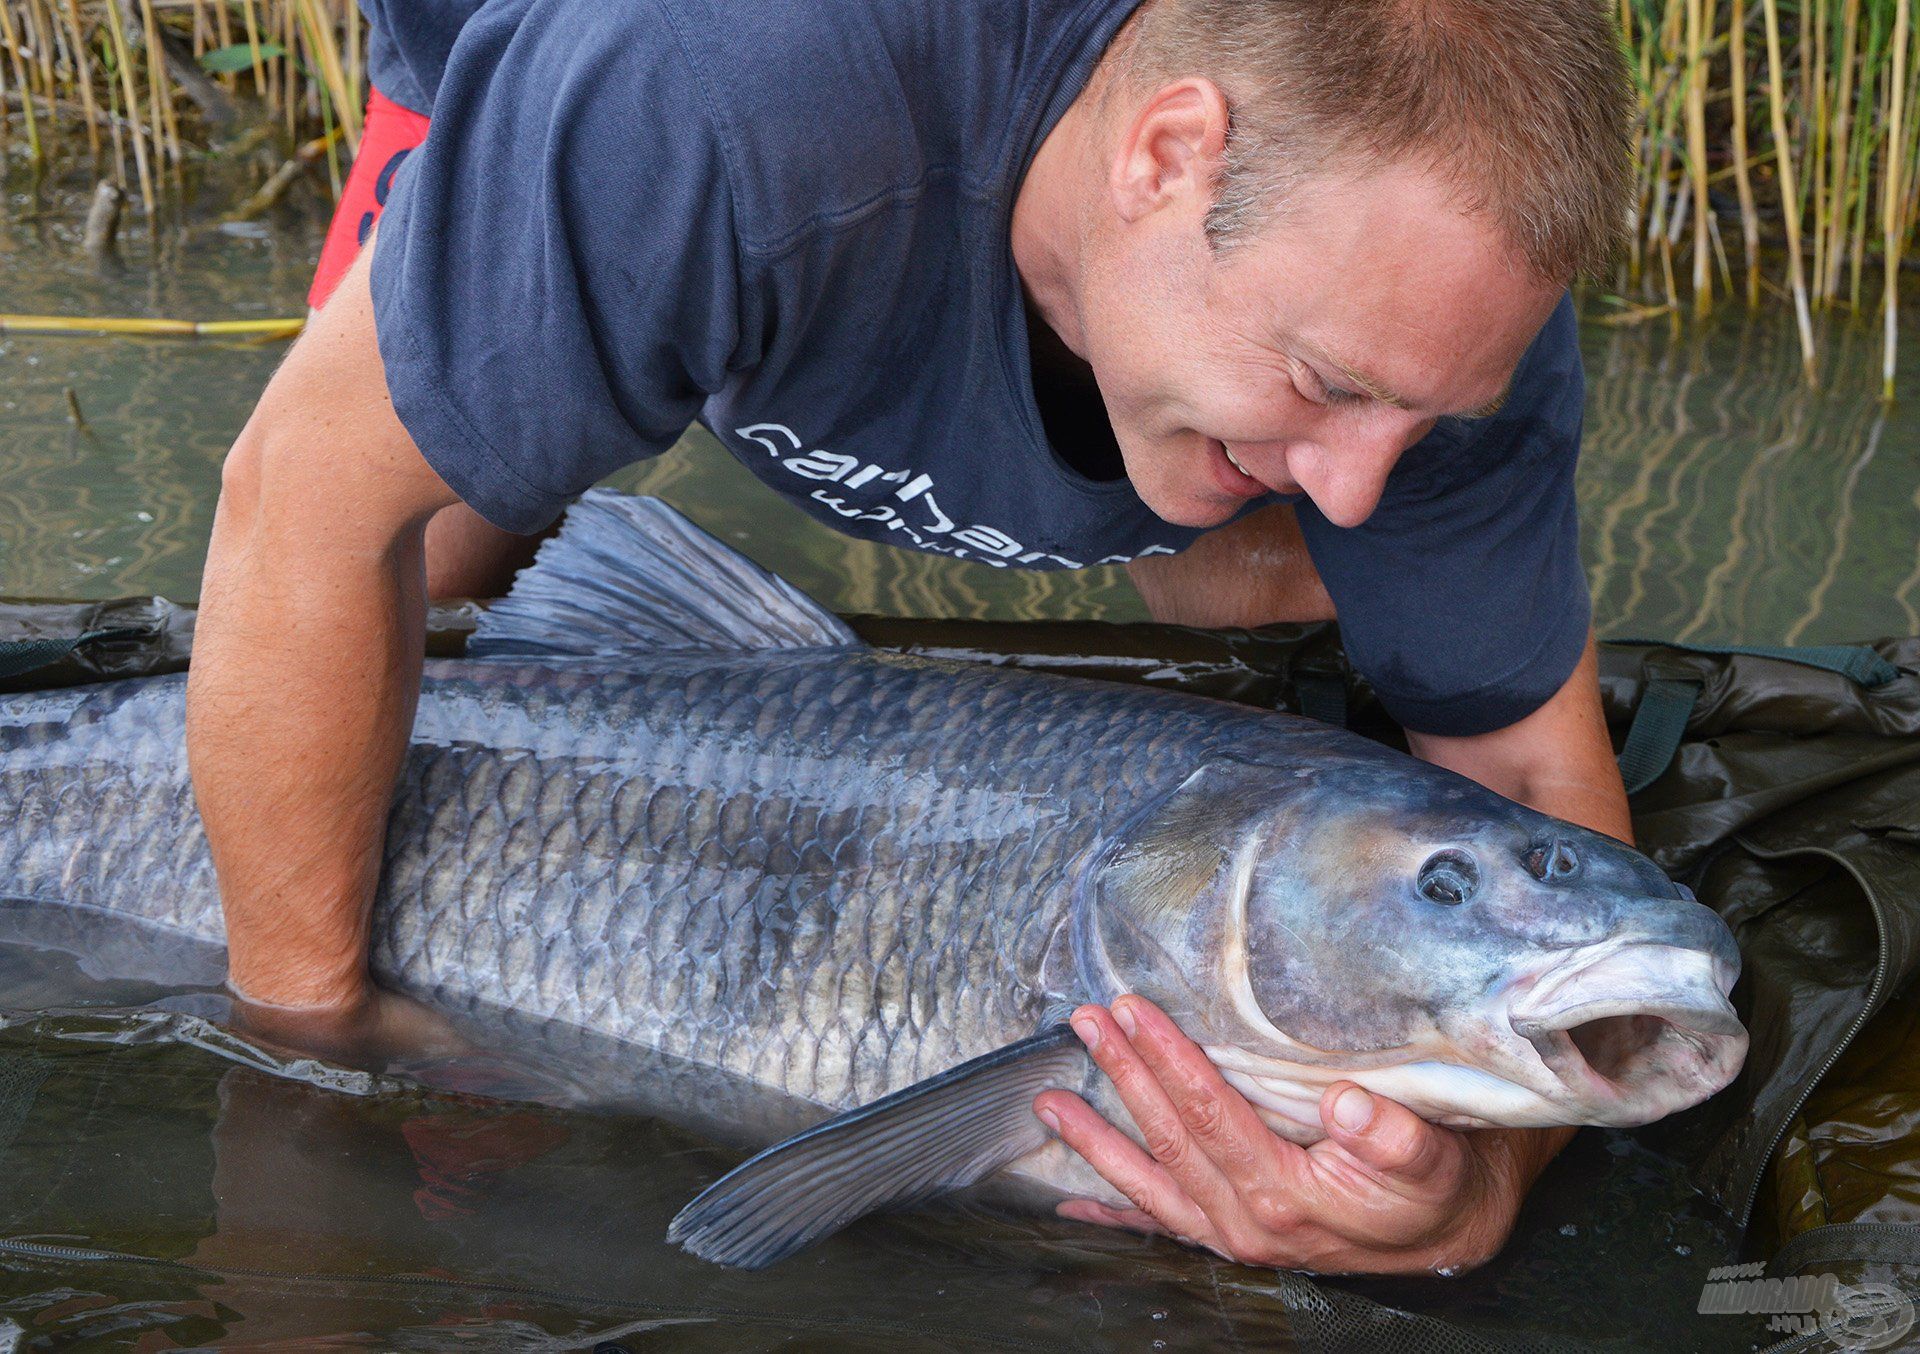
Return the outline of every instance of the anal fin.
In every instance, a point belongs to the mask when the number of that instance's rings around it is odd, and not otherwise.
[[[1031,1110],[1032,1099],[1046,1088],[1074,1086],[1088,1065],[1083,1045],[1068,1026],[1058,1025],[838,1116],[760,1153],[713,1184],[675,1216],[667,1235],[701,1259],[756,1269],[784,1258],[869,1213],[900,1206],[972,1184],[1044,1144],[1048,1135]]]

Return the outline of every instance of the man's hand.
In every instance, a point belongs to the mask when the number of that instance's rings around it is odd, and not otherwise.
[[[287,1053],[318,1058],[335,1065],[377,1072],[428,1067],[474,1050],[444,1014],[407,995],[369,984],[356,1001],[334,1007],[296,1008],[263,1005],[237,995],[232,1006],[232,1024],[240,1034]]]
[[[1568,1135],[1562,1132],[1484,1130],[1469,1135],[1431,1125],[1404,1107],[1344,1081],[1328,1088],[1319,1106],[1327,1138],[1305,1149],[1276,1135],[1164,1013],[1140,997],[1125,996],[1111,1010],[1085,1005],[1071,1022],[1114,1085],[1147,1143],[1146,1151],[1069,1091],[1048,1091],[1035,1100],[1035,1112],[1135,1206],[1120,1211],[1087,1199],[1063,1203],[1060,1215],[1097,1224],[1175,1237],[1244,1263],[1327,1272],[1451,1272],[1481,1264],[1499,1252],[1531,1182]]]

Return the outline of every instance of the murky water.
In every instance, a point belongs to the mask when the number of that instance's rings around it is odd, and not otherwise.
[[[102,917],[76,923],[69,909],[0,904],[0,1206],[0,1349],[11,1322],[47,1344],[149,1333],[148,1349],[223,1339],[272,1348],[335,1333],[375,1348],[572,1348],[609,1340],[628,1349],[1391,1349],[1384,1336],[1436,1315],[1488,1340],[1578,1334],[1598,1350],[1748,1349],[1749,1323],[1692,1312],[1706,1269],[1726,1258],[1727,1232],[1669,1165],[1622,1134],[1585,1134],[1538,1186],[1513,1243],[1497,1263],[1467,1278],[1320,1284],[1227,1264],[1181,1248],[1051,1220],[949,1205],[867,1222],[763,1274],[723,1270],[691,1259],[663,1241],[671,1215],[734,1160],[667,1118],[632,1113],[673,1070],[570,1057],[564,1097],[553,1092],[541,1031],[451,1014],[487,1051],[410,1064],[411,1086],[334,1073],[329,1087],[201,1022],[225,1016],[219,953]]]
[[[1063,1223],[950,1208],[866,1223],[768,1275],[742,1275],[695,1263],[661,1241],[668,1218],[732,1159],[673,1123],[600,1107],[495,1097],[487,1069],[430,1068],[441,1090],[316,1085],[281,1065],[180,1039],[219,998],[207,985],[96,974],[0,925],[0,1350],[92,1344],[162,1348],[224,1340],[293,1348],[326,1333],[347,1347],[610,1348],[1385,1348],[1422,1313],[1454,1321],[1494,1349],[1531,1334],[1615,1349],[1749,1349],[1759,1333],[1743,1321],[1692,1314],[1708,1266],[1726,1261],[1730,1238],[1669,1165],[1620,1134],[1585,1133],[1536,1189],[1510,1249],[1484,1272],[1454,1280],[1306,1283]],[[1920,413],[1877,404],[1874,335],[1830,322],[1824,387],[1806,390],[1789,328],[1732,314],[1677,335],[1661,323],[1586,331],[1592,393],[1583,473],[1585,544],[1603,633],[1721,642],[1816,642],[1920,630]],[[281,345],[0,337],[0,595],[195,595],[222,455],[283,350]],[[245,317],[298,314],[320,234],[317,214],[297,201],[258,228],[196,217],[150,241],[131,218],[124,268],[100,270],[78,249],[76,194],[59,186],[15,193],[0,220],[0,312]],[[897,614],[1136,619],[1143,609],[1120,573],[1029,576],[847,541],[805,521],[695,431],[667,458],[621,477],[623,487],[654,491],[837,608]]]

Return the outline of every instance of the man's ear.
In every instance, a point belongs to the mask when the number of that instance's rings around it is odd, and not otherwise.
[[[1223,92],[1209,79],[1190,76],[1160,88],[1139,105],[1116,147],[1110,174],[1110,186],[1116,209],[1124,221],[1133,222],[1164,206],[1181,201],[1211,202],[1216,174],[1224,157],[1229,126],[1229,108]]]

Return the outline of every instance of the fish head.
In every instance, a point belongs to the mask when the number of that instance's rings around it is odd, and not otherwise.
[[[1739,973],[1739,952],[1725,923],[1643,855],[1608,837],[1529,810],[1441,769],[1380,755],[1296,769],[1212,761],[1116,834],[1075,898],[1074,947],[1083,982],[1103,999],[1131,990],[1162,1005],[1278,1131],[1303,1142],[1321,1136],[1319,1092],[1346,1078],[1403,1103],[1433,1121],[1457,1127],[1644,1124],[1704,1100],[1738,1075],[1748,1037],[1727,997]]]

